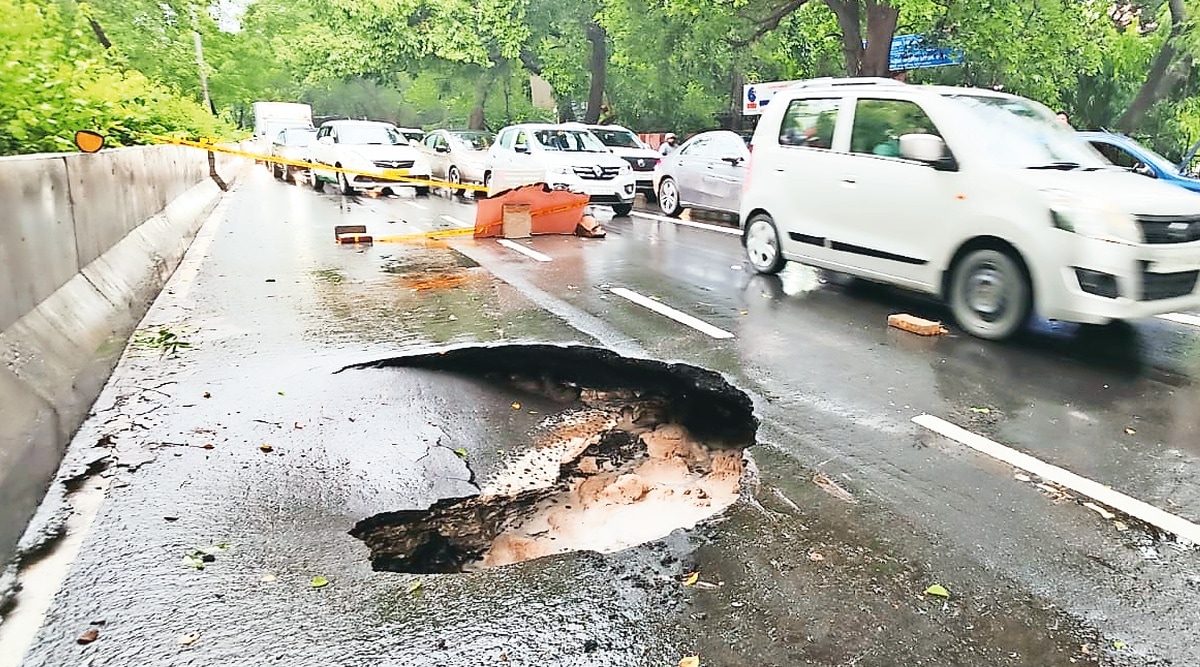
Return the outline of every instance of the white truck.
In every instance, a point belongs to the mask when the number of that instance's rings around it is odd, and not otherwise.
[[[272,141],[281,130],[294,127],[313,128],[312,117],[312,109],[310,105],[302,103],[260,101],[253,103],[255,145],[259,155],[269,155]]]

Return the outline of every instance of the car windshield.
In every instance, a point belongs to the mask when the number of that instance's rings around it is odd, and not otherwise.
[[[947,98],[956,102],[968,111],[967,115],[975,127],[974,136],[984,143],[989,153],[998,161],[1009,166],[1036,169],[1102,169],[1109,166],[1075,131],[1061,123],[1050,111],[1028,101],[1017,98],[973,95],[951,95]]]
[[[533,132],[534,138],[548,151],[577,152],[608,152],[607,148],[590,132],[585,130],[566,130],[556,129],[552,130],[546,129]]]
[[[283,131],[283,145],[304,147],[311,144],[315,138],[317,130],[311,129],[297,128],[299,129],[291,129]]]
[[[347,144],[357,144],[394,145],[408,143],[398,131],[391,127],[384,125],[362,124],[337,126],[338,143]]]
[[[614,147],[642,149],[647,147],[640,141],[638,137],[631,132],[626,130],[621,130],[597,128],[590,131],[606,146]]]
[[[490,148],[494,138],[491,134],[483,132],[459,132],[452,135],[464,146],[469,150],[480,151],[484,151]]]

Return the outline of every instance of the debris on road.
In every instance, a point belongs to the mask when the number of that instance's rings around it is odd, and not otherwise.
[[[318,575],[311,578],[309,583],[311,588],[315,588],[317,589],[325,587],[330,583],[328,579],[324,576]]]
[[[686,576],[683,582],[683,585],[688,587],[693,586],[699,581],[699,572],[693,572]]]
[[[811,480],[820,488],[827,493],[839,499],[852,504],[857,503],[856,498],[848,491],[842,487],[834,480],[823,472],[816,472]]]
[[[530,228],[529,233],[533,235],[548,234],[573,234],[582,217],[590,199],[588,195],[562,190],[551,190],[544,184],[522,186],[477,201],[474,238],[500,237],[504,232],[504,207],[516,204],[529,204]]]
[[[338,225],[334,227],[335,240],[337,244],[373,244],[373,236],[367,234],[367,230],[365,225]]]
[[[606,236],[606,231],[602,225],[592,215],[584,215],[576,227],[574,235],[586,238],[602,238]]]
[[[264,443],[259,446],[260,451],[264,453],[270,453],[274,451],[274,449],[272,445]]]
[[[925,336],[935,336],[947,333],[949,332],[940,322],[929,320],[911,315],[906,313],[888,315],[888,326],[920,335]]]
[[[679,663],[678,667],[700,667],[700,660],[698,656],[689,656],[681,659]]]
[[[180,635],[178,639],[179,643],[184,646],[189,646],[193,644],[200,639],[201,636],[199,632],[181,635]]]
[[[96,628],[91,628],[77,638],[76,642],[81,645],[86,645],[96,641],[99,637],[99,630]]]
[[[939,584],[932,584],[924,592],[925,594],[944,598],[948,598],[950,595],[949,591],[943,586]]]
[[[1105,519],[1110,520],[1114,519],[1116,515],[1104,508],[1092,502],[1084,502],[1083,506],[1095,512]]]

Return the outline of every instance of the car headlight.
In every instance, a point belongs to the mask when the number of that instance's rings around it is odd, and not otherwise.
[[[1089,201],[1071,192],[1060,190],[1045,190],[1048,199],[1053,224],[1058,228],[1092,238],[1116,242],[1139,244],[1144,242],[1141,232],[1132,216],[1108,204]]]

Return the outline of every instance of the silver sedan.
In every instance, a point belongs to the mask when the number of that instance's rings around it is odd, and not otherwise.
[[[747,144],[748,138],[733,132],[721,130],[702,133],[694,136],[669,155],[663,157],[655,171],[654,181],[660,207],[665,215],[676,217],[686,208],[705,209],[738,215],[742,185],[746,175],[750,154]]]
[[[417,146],[431,163],[432,178],[458,184],[462,183],[483,184],[487,152],[494,138],[492,134],[481,131],[460,131],[438,130],[428,134]]]

